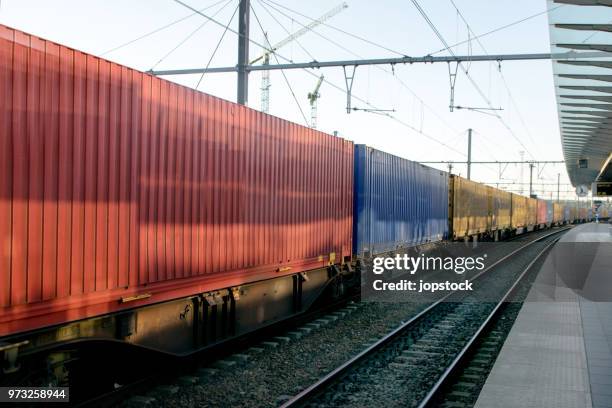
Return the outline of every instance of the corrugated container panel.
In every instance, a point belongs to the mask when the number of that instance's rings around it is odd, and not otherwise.
[[[448,235],[448,173],[425,166],[364,145],[355,145],[355,157],[354,236],[354,253],[361,254],[367,252],[374,254],[386,252],[399,248],[416,245],[424,242],[441,240]]]
[[[537,201],[537,224],[541,225],[547,223],[547,201],[539,199]]]
[[[528,225],[529,215],[528,198],[524,196],[512,193],[512,227],[513,229],[525,227]]]
[[[550,201],[545,201],[547,210],[546,211],[546,222],[550,224],[551,223],[553,222],[554,214],[554,210],[553,203]]]
[[[452,222],[454,238],[460,238],[488,231],[490,226],[489,205],[489,198],[487,186],[458,176],[452,176],[453,206]]]
[[[563,222],[564,220],[564,215],[565,213],[563,204],[554,202],[556,203],[553,203],[553,222],[558,223]]]
[[[510,228],[511,224],[511,193],[488,186],[488,193],[490,200],[491,226],[491,230],[501,230]]]
[[[551,201],[547,201],[547,221],[550,223],[552,223],[554,219],[554,207],[552,202]]]
[[[326,266],[332,260],[337,264],[352,255],[353,143],[249,109],[0,25],[0,287],[0,335],[32,327],[26,320],[30,318],[49,324],[110,312],[124,307],[117,300],[145,292],[152,295],[137,306]],[[416,237],[434,236],[434,226],[429,225]]]
[[[528,226],[535,226],[537,223],[537,199],[528,197],[527,200],[528,211],[527,214],[527,221],[526,221]]]
[[[576,220],[578,215],[577,206],[575,202],[569,204],[570,211],[569,220],[573,222],[574,221]]]

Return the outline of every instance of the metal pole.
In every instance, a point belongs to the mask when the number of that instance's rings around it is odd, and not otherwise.
[[[301,69],[308,68],[322,68],[352,66],[373,65],[388,65],[421,63],[462,62],[466,61],[473,62],[525,61],[532,60],[551,60],[585,58],[600,58],[609,57],[609,54],[605,52],[562,52],[564,53],[518,54],[483,55],[448,56],[436,57],[429,56],[419,57],[407,57],[351,60],[317,61],[294,63],[272,64],[267,66],[257,65],[247,65],[246,71],[273,70]],[[154,75],[171,75],[205,73],[235,72],[240,70],[240,67],[234,66],[229,66],[225,67],[196,68],[184,69],[156,70],[148,72]],[[268,47],[254,42],[255,44],[267,49]],[[240,38],[246,39],[247,37],[240,36]],[[240,0],[242,4],[246,0]]]
[[[249,62],[249,38],[250,32],[249,28],[250,12],[250,0],[240,0],[239,11],[239,27],[238,44],[237,85],[237,103],[244,105],[246,105],[248,101],[248,76],[249,72],[247,69]]]
[[[470,180],[471,178],[471,169],[472,143],[472,128],[468,129],[468,146],[467,167],[467,179]]]
[[[521,182],[520,193],[521,195],[524,194],[524,166],[522,165],[520,165],[520,184]],[[519,161],[524,162],[524,151],[519,151],[519,153],[521,160]]]
[[[534,164],[532,163],[529,164],[530,168],[530,172],[529,187],[529,197],[532,197],[533,195],[533,172]]]
[[[557,204],[559,201],[560,184],[560,173],[558,173],[557,190]]]

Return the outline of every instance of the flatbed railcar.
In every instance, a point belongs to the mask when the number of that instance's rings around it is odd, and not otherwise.
[[[170,82],[40,38],[0,25],[0,232],[0,356],[4,372],[16,371],[21,357],[65,343],[107,339],[180,355],[300,313],[341,277],[352,254],[353,143]]]

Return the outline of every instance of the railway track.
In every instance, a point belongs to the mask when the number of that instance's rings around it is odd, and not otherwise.
[[[432,389],[421,405],[425,407],[465,408],[474,406],[502,347],[507,336],[510,332],[542,264],[545,260],[544,255],[556,241],[556,239],[548,244],[529,266],[520,280],[515,284],[484,325],[472,342],[460,354],[456,360],[456,364],[449,368]]]
[[[219,371],[214,361],[203,361],[195,355],[179,359],[161,372],[149,372],[132,382],[124,383],[117,389],[101,393],[94,397],[80,402],[77,406],[97,406],[104,407],[115,406],[135,395],[142,396],[135,399],[134,404],[130,403],[125,404],[121,406],[164,406],[166,399],[179,400],[181,395],[189,395],[193,393],[201,393],[203,389],[219,381],[207,377],[212,374],[215,378],[222,373],[224,377],[235,371],[235,376],[243,370],[250,370],[256,362],[246,364],[239,362],[232,368]],[[219,358],[223,358],[229,349],[242,353],[249,354],[248,345],[261,347],[261,340],[267,340],[274,341],[273,335],[251,336],[246,346],[231,346],[227,349],[211,353]],[[304,314],[296,324],[302,324],[308,326],[308,322],[333,311],[343,306],[353,298],[349,298],[318,311]],[[423,308],[427,307],[426,303],[419,307],[407,308],[401,320],[406,320],[415,315]],[[528,234],[518,236],[508,240],[520,243],[524,242],[529,243],[539,239]],[[384,321],[386,317],[380,317],[384,322],[383,326],[388,328],[375,336],[381,336],[389,330],[391,323],[394,328],[399,320],[398,318]],[[295,391],[298,392],[325,372],[318,372]],[[352,346],[355,353],[364,348],[364,338],[360,343]],[[295,341],[300,343],[299,348],[304,341],[311,343],[315,340],[308,340],[311,335]],[[501,260],[508,258],[503,252],[494,257]],[[258,361],[261,356],[251,355],[248,360]],[[352,353],[339,358],[335,364],[339,363],[344,358],[350,358]],[[251,403],[269,405],[255,398]],[[276,350],[266,350],[263,355],[275,354]],[[274,330],[278,334],[283,335],[284,330]],[[155,398],[155,402],[149,404],[151,395]],[[371,334],[367,343],[374,341]],[[328,371],[332,369],[334,365],[329,365]],[[292,365],[300,368],[300,363]],[[284,354],[283,358],[292,359]],[[181,367],[181,369],[175,369],[171,367]],[[227,355],[231,360],[233,356]],[[378,314],[374,318],[379,319]],[[182,399],[181,404],[186,403]],[[313,361],[317,359],[313,356]],[[205,393],[210,396],[209,392]]]
[[[303,406],[356,406],[407,406],[420,407],[432,406],[436,400],[448,406],[461,406],[461,402],[453,405],[451,399],[445,402],[440,400],[440,391],[448,388],[448,383],[469,356],[483,334],[493,322],[505,303],[537,261],[556,241],[565,228],[545,235],[529,242],[501,258],[471,279],[481,281],[471,294],[455,292],[447,295],[433,303],[414,317],[283,404],[284,408]],[[475,380],[481,377],[485,369],[475,364],[466,378]],[[496,297],[499,301],[476,301],[485,291],[488,298]],[[488,352],[496,352],[495,348],[489,347]]]

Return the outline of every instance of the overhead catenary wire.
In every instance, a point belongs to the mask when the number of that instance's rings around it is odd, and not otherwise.
[[[284,70],[280,70],[283,77],[298,108],[306,126],[309,126],[309,123],[303,110],[288,79],[285,74]],[[267,42],[267,37],[266,32],[263,27],[252,5],[250,5],[251,10],[257,22],[260,29],[265,37]],[[278,58],[275,53],[272,51],[272,55],[279,64]]]
[[[384,115],[390,118],[398,123],[447,148],[466,157],[465,153],[459,151],[451,147],[432,136],[425,133],[411,125],[388,113],[384,113]],[[245,38],[250,42],[265,51],[272,53],[287,62],[291,62],[290,60],[266,46],[244,35],[233,29],[228,28],[228,31]],[[187,4],[180,0],[172,0],[175,2],[195,12],[210,21],[224,28],[226,27],[224,24]],[[353,93],[353,98],[361,102],[374,109],[378,109],[377,107],[366,101]],[[344,93],[346,92],[343,88],[333,83],[326,79],[323,81],[336,89]],[[303,71],[314,77],[319,78],[318,74],[309,70],[304,67]]]
[[[381,116],[385,116],[414,131],[446,148],[459,154],[465,157],[467,155],[463,152],[458,150],[434,137],[423,132],[422,129],[418,129],[411,125],[386,112],[375,112]],[[346,51],[360,58],[362,57],[332,40],[331,40],[311,29],[316,34],[322,38],[333,43],[335,45]],[[352,93],[353,98],[365,104],[371,108],[378,111],[378,108],[367,100],[359,97]],[[264,2],[274,10],[285,17],[290,18],[303,27],[307,27],[299,21],[293,19],[272,5],[268,4],[265,0],[260,0]],[[324,79],[324,82],[330,85],[334,88],[344,93],[346,91],[342,88],[332,83],[328,80]],[[314,73],[305,69],[305,71],[314,76],[318,76]],[[407,88],[408,88],[405,84],[401,83]],[[305,17],[313,20],[310,17]]]
[[[497,158],[487,146],[488,141],[487,140],[486,135],[483,134],[475,129],[473,129],[473,133],[479,135],[483,136],[482,141],[484,143],[479,143],[478,146],[480,146],[488,154],[496,161],[497,161]]]
[[[533,14],[512,22],[496,28],[467,40],[461,41],[451,45],[447,48],[443,48],[427,55],[434,55],[447,50],[449,48],[454,48],[472,41],[498,32],[525,22],[542,15],[566,6],[565,4],[561,4],[537,13]],[[339,28],[329,23],[326,22],[321,24],[321,25],[342,33],[346,35],[365,42],[369,44],[401,56],[406,56],[409,54],[404,52],[395,50],[362,37]],[[313,18],[303,14],[284,5],[278,3],[272,0],[265,0],[286,10],[309,20],[314,20]]]
[[[308,28],[310,32],[311,32],[321,38],[348,52],[351,52],[339,43],[324,36],[313,29],[308,27],[300,22],[296,20],[292,20],[294,21],[304,28]],[[264,0],[259,0],[260,4],[266,4],[280,14],[288,18],[292,19],[292,18],[269,3],[268,1]],[[282,26],[283,25],[279,23],[279,25],[281,25]],[[278,24],[278,20],[276,20],[277,22]],[[313,60],[315,60],[314,57]]]
[[[259,3],[262,7],[263,10],[276,22],[287,34],[287,35],[291,36],[292,31],[287,30],[269,10],[260,2]],[[298,45],[312,60],[316,60],[316,59],[301,43],[296,37],[292,40],[295,41]]]
[[[426,133],[412,125],[406,122],[387,112],[378,112],[381,116],[385,116],[403,126],[421,135],[426,138],[431,140],[440,145],[466,158],[467,154],[463,152],[456,149],[444,142]],[[366,100],[360,97],[353,92],[352,97],[356,100],[366,105],[375,110],[380,110],[379,108]],[[324,80],[324,82],[333,88],[343,93],[346,92],[344,88],[328,80]],[[314,77],[318,78],[317,74],[306,69],[303,70]]]
[[[162,31],[188,19],[198,14],[197,12],[193,12],[193,13],[173,21],[162,26],[158,28],[148,32],[138,37],[114,47],[106,51],[105,51],[98,55],[101,57],[123,48],[157,33]],[[214,7],[219,4],[220,4],[227,0],[219,0],[214,3],[203,8],[197,11],[202,12]]]
[[[499,73],[512,105],[513,105],[522,124],[529,138],[538,151],[540,151],[521,113],[508,85],[503,72],[500,68]],[[465,17],[456,4],[454,0],[449,0],[452,5],[455,9],[458,15],[465,24],[469,34],[470,32],[473,36],[472,40],[475,40],[486,55],[490,55],[489,54],[486,48],[480,40]],[[470,39],[470,43],[472,42]]]
[[[376,65],[376,68],[394,77],[402,87],[412,94],[416,99],[431,112],[449,129],[456,133],[458,131],[453,127],[421,98],[409,87],[397,75],[382,67]],[[337,42],[323,35],[312,29],[310,29],[314,34],[327,41],[346,52],[358,58],[364,58],[363,56],[351,50]],[[258,0],[262,3],[265,3],[274,10],[286,18],[296,22],[303,27],[308,27],[302,23],[278,9],[267,0]],[[316,21],[314,18],[310,17],[282,5],[281,7],[297,15],[312,21]],[[359,37],[340,29],[336,29],[336,30],[353,37]],[[333,28],[336,28],[328,24],[321,24]]]
[[[589,35],[583,40],[582,39],[581,44],[583,44],[590,40],[595,36],[602,33],[601,31],[595,31]],[[605,23],[607,24],[612,24],[612,20],[610,20]]]
[[[452,56],[456,56],[442,35],[417,0],[411,0],[415,7],[428,24],[432,30],[448,51]],[[495,110],[491,102],[471,76],[470,76],[468,71],[462,63],[458,61],[458,65],[479,94],[487,104],[490,110]],[[511,135],[525,150],[531,157],[534,157],[529,150],[517,136],[512,129],[499,114],[493,114],[508,131]]]
[[[195,29],[191,31],[188,35],[156,62],[149,70],[152,71],[161,63],[178,49],[183,45],[199,31],[210,22],[206,20]],[[216,16],[224,10],[227,6],[233,2],[233,0],[227,0],[225,4],[218,10],[212,15],[212,18]]]
[[[427,55],[433,55],[458,46],[481,38],[517,25],[549,12],[551,12],[565,6],[566,5],[562,4],[528,16],[484,33],[477,36],[472,31],[473,37],[465,41],[462,41]],[[341,29],[329,23],[323,23],[322,25],[352,37],[366,42],[391,52],[401,55],[407,55],[405,53],[391,49],[382,45],[378,44],[359,36]],[[314,19],[288,7],[271,0],[266,0],[290,12],[314,22]],[[444,120],[429,106],[425,103],[425,107],[429,110],[447,127],[455,132],[457,131]],[[398,77],[396,77],[397,81],[416,98],[423,102],[414,91],[413,91]],[[388,71],[381,67],[377,67],[388,73]],[[363,58],[353,52],[352,54],[361,58]],[[511,129],[508,130],[512,133]]]
[[[206,66],[207,69],[210,65],[226,34],[239,8],[239,4],[235,9],[229,21],[225,27],[224,30],[211,55]],[[205,70],[201,75],[195,87],[196,91],[197,90],[201,83],[204,77],[205,73]]]
[[[484,33],[466,40],[461,41],[451,45],[447,48],[443,48],[437,51],[431,53],[428,55],[434,55],[445,51],[450,48],[451,49],[467,43],[484,37],[498,32],[525,22],[542,15],[553,11],[565,6],[565,3],[545,10],[518,20],[517,20]]]
[[[346,31],[327,23],[323,22],[321,25],[327,27],[364,42],[379,48],[401,56],[408,56],[405,53],[395,50],[383,45],[374,42],[365,38]],[[289,8],[272,0],[268,0],[266,1],[291,12],[304,18],[308,19],[313,20],[313,19],[307,16]]]
[[[503,84],[507,92],[511,104],[514,108],[521,123],[524,129],[539,155],[541,152],[523,116],[507,82],[504,74],[500,66],[499,73]],[[473,34],[473,40],[475,40],[486,55],[489,55],[488,51],[480,39],[473,30],[471,26],[456,4],[454,0],[449,0],[459,16],[465,24],[469,33]],[[560,7],[560,6],[552,9],[551,11]],[[543,173],[548,176],[546,172]],[[541,13],[537,14],[541,16]]]
[[[251,43],[259,47],[263,50],[270,53],[275,53],[270,47],[250,38],[249,36],[241,33],[234,29],[227,27],[226,25],[212,17],[205,14],[201,11],[196,9],[188,4],[180,0],[172,0],[176,3],[188,9],[205,18],[215,24],[223,28],[232,33],[244,38]],[[284,58],[288,62],[292,62],[288,59]]]
[[[468,156],[463,152],[456,149],[444,142],[426,133],[412,125],[387,112],[378,112],[381,116],[385,116],[391,119],[401,125],[421,135],[426,138],[431,140],[440,145],[464,157]],[[352,97],[356,100],[366,105],[375,110],[379,110],[379,108],[366,100],[360,97],[353,92]],[[333,88],[343,93],[347,92],[345,89],[332,82],[325,79],[324,82],[331,86]],[[317,74],[313,72],[304,70],[313,76],[317,78]]]

